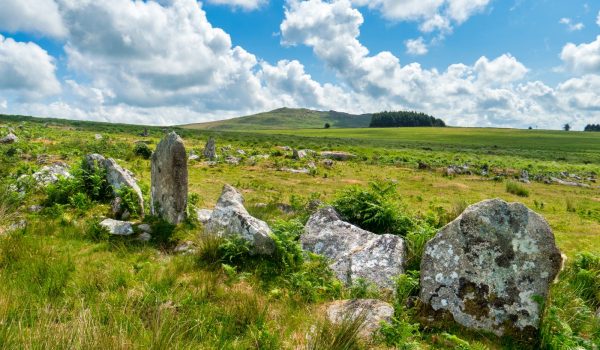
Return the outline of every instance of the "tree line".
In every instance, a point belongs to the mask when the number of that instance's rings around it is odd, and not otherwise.
[[[445,127],[446,125],[443,120],[431,116],[424,113],[412,111],[386,111],[373,114],[370,123],[370,127]]]
[[[584,129],[584,131],[600,132],[600,124],[588,124]]]

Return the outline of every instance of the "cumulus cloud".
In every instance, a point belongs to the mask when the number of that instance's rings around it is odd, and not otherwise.
[[[415,55],[423,55],[427,54],[428,50],[427,46],[424,41],[425,40],[421,37],[420,37],[416,39],[410,39],[406,41],[405,42],[406,47],[406,51],[408,54]]]
[[[570,31],[579,31],[583,29],[584,28],[584,24],[580,22],[576,23],[575,23],[569,18],[561,18],[559,21],[560,24],[563,24],[568,27],[566,28]]]
[[[21,0],[0,0],[0,30],[11,32],[31,32],[59,38],[65,36],[67,31],[62,21],[57,4],[54,0],[37,0],[33,1]]]
[[[600,35],[598,35],[595,41],[588,43],[584,43],[577,45],[573,43],[569,43],[563,47],[560,57],[568,69],[572,71],[586,73],[600,73]]]
[[[241,8],[245,10],[254,10],[267,3],[269,0],[207,0],[208,3],[220,5],[225,5],[230,6],[236,8]]]
[[[395,21],[412,21],[420,23],[420,30],[424,32],[440,31],[447,32],[451,31],[453,25],[459,25],[463,23],[472,16],[484,10],[491,0],[389,0],[352,0],[353,4],[360,6],[368,6],[369,8],[378,10],[385,18]]]
[[[5,38],[0,34],[0,91],[9,91],[16,94],[18,98],[29,100],[37,99],[53,95],[59,93],[61,90],[60,84],[55,75],[56,68],[54,63],[54,59],[43,49],[34,43],[28,42],[18,42],[10,38]]]

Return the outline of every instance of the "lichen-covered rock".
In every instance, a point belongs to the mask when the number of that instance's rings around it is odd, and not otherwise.
[[[332,261],[330,266],[340,280],[349,285],[361,278],[380,287],[392,289],[394,285],[394,277],[404,272],[403,267],[405,259],[405,246],[402,237],[389,234],[380,235],[369,232],[342,220],[333,207],[324,207],[311,216],[300,239],[304,250],[323,255]]]
[[[117,198],[122,188],[126,187],[131,189],[135,194],[137,198],[137,209],[140,216],[144,216],[144,202],[142,193],[132,173],[128,170],[123,168],[112,158],[109,158],[102,161],[106,171],[106,180],[113,190],[113,195]]]
[[[334,160],[343,161],[352,159],[356,157],[355,155],[347,152],[339,151],[324,151],[320,153],[321,157]]]
[[[187,154],[182,140],[175,132],[171,132],[166,137],[161,140],[151,158],[151,202],[152,214],[160,217],[173,224],[177,224],[183,221],[186,217],[188,185]]]
[[[38,185],[45,186],[49,184],[55,183],[61,178],[71,178],[72,176],[69,171],[70,170],[69,166],[65,163],[61,162],[54,163],[54,164],[42,167],[39,171],[32,174],[32,176]]]
[[[114,235],[118,235],[127,236],[133,234],[133,227],[131,222],[125,221],[116,220],[108,218],[100,222],[100,226],[104,227],[110,234]]]
[[[352,300],[341,300],[332,302],[326,305],[326,310],[327,318],[334,324],[339,324],[346,320],[354,320],[360,316],[364,319],[359,331],[359,336],[365,338],[370,338],[378,331],[381,326],[382,322],[391,322],[394,314],[394,307],[388,303],[374,299],[354,299]]]
[[[213,211],[208,209],[197,209],[196,212],[197,218],[200,223],[205,224],[209,221]]]
[[[215,160],[217,158],[216,147],[216,143],[215,139],[211,137],[207,142],[203,151],[203,156],[207,159],[211,160]]]
[[[10,133],[0,139],[0,144],[10,144],[14,143],[18,141],[18,137],[14,134],[11,131]]]
[[[543,218],[520,203],[508,203],[498,198],[480,202],[467,208],[459,217],[439,231],[435,237],[427,243],[421,266],[421,288],[420,297],[425,306],[423,311],[430,319],[451,316],[456,322],[470,329],[485,330],[500,335],[512,335],[526,340],[535,335],[539,325],[541,312],[539,302],[547,297],[549,287],[561,267],[561,255],[555,244],[554,236],[548,224]]]
[[[249,214],[244,206],[244,200],[242,195],[236,189],[229,185],[224,185],[222,193],[212,213],[209,221],[205,226],[206,233],[224,237],[235,235],[239,235],[250,243],[252,247],[251,253],[256,254],[264,254],[268,255],[273,253],[275,246],[273,239],[270,237],[271,231],[268,225],[263,221],[253,217]]]

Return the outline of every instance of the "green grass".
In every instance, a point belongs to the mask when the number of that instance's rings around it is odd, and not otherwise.
[[[305,109],[282,108],[271,111],[248,116],[212,122],[183,125],[184,128],[195,129],[232,130],[246,131],[251,130],[280,129],[315,129],[324,128],[325,124],[329,123],[331,128],[351,128],[368,127],[371,120],[371,114],[355,115],[332,111],[317,111]]]
[[[149,137],[141,137],[145,127],[0,115],[0,136],[11,126],[22,140],[14,145],[0,145],[0,232],[24,218],[28,223],[26,229],[0,235],[0,347],[11,349],[70,348],[293,349],[339,346],[343,348],[484,349],[516,348],[510,342],[467,332],[450,325],[441,331],[421,328],[412,308],[405,307],[409,298],[418,294],[415,273],[425,243],[439,228],[459,215],[467,205],[490,198],[520,201],[545,217],[554,231],[559,248],[569,257],[567,269],[553,287],[540,336],[546,349],[586,346],[600,338],[592,313],[598,305],[598,268],[593,257],[578,258],[582,250],[600,254],[600,196],[597,188],[572,187],[533,181],[525,186],[529,197],[507,192],[507,183],[517,180],[520,170],[527,169],[532,179],[565,171],[583,176],[600,173],[600,139],[592,133],[482,129],[348,129],[242,132],[176,129],[185,140],[186,148],[199,154],[209,136],[217,137],[217,148],[231,144],[231,155],[238,149],[246,150],[240,165],[189,163],[190,196],[198,208],[213,208],[224,183],[232,184],[243,192],[250,213],[268,222],[278,236],[278,252],[272,260],[250,259],[236,243],[202,236],[203,228],[194,222],[172,227],[146,216],[155,230],[153,241],[146,243],[108,237],[96,224],[110,211],[108,201],[94,194],[96,185],[68,187],[54,196],[65,199],[35,214],[27,207],[47,201],[50,190],[42,190],[18,177],[41,169],[40,156],[77,166],[86,153],[99,152],[135,173],[147,203],[150,183],[150,159],[136,151],[136,141],[144,139],[153,150],[166,130],[148,126]],[[417,227],[406,232],[409,274],[399,277],[397,297],[375,293],[365,283],[346,289],[331,279],[324,261],[318,257],[300,258],[296,239],[308,214],[308,203],[315,199],[363,211],[366,207],[352,198],[366,198],[372,211],[363,217],[378,231],[409,218]],[[332,326],[323,319],[322,302],[355,296],[377,296],[395,304],[395,321],[385,327],[380,339],[368,344],[355,340],[353,325]],[[319,165],[318,159],[294,160],[277,145],[318,150],[343,150],[357,154],[355,161],[337,162],[331,170]],[[184,239],[195,241],[198,248],[195,255],[172,255],[171,248]],[[473,174],[444,176],[445,166],[468,164]],[[278,170],[283,167],[302,168],[314,160],[318,165],[313,174],[294,174]],[[389,194],[378,196],[371,183],[395,183]],[[24,197],[8,187],[15,185],[25,188]],[[251,156],[269,154],[269,159],[251,160]],[[427,163],[428,169],[418,170],[418,162]],[[479,175],[485,165],[490,174]],[[103,135],[102,141],[94,138],[96,132]],[[311,331],[319,337],[307,339]]]

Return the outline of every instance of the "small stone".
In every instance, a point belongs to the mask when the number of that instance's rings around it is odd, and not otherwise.
[[[310,174],[310,170],[306,168],[297,169],[287,168],[282,168],[279,170],[283,171],[288,172],[295,174]]]
[[[335,163],[333,160],[329,159],[325,159],[320,162],[322,163],[325,168],[329,169],[333,168],[333,167]]]
[[[236,152],[240,155],[242,156],[246,155],[246,152],[244,150],[240,149],[239,148]]]
[[[352,159],[356,157],[355,155],[347,152],[337,151],[324,151],[320,153],[321,157],[340,161],[344,161]]]
[[[200,156],[193,154],[194,155],[190,155],[188,158],[188,160],[192,161],[196,161],[200,160]]]
[[[104,137],[100,134],[95,134],[95,140],[102,140],[103,138]]]
[[[231,156],[227,156],[225,160],[226,163],[233,165],[238,165],[240,163],[241,159],[237,157]]]
[[[51,165],[42,167],[39,171],[33,174],[32,176],[39,185],[45,186],[49,184],[56,183],[61,177],[66,178],[73,178],[69,171],[70,170],[69,166],[65,163],[61,162],[57,162]]]
[[[18,137],[14,134],[11,131],[10,133],[0,139],[0,144],[11,144],[13,143],[18,142]]]
[[[191,241],[185,241],[187,242],[183,242],[176,246],[173,250],[174,253],[179,254],[193,254],[195,251],[194,247],[194,243]]]
[[[520,174],[519,182],[520,181],[524,183],[530,183],[529,174],[527,170],[522,170]]]
[[[33,205],[29,207],[28,206],[28,211],[33,213],[41,211],[43,208],[43,206],[39,205]]]
[[[108,218],[99,223],[100,225],[106,229],[107,229],[110,234],[115,235],[127,236],[134,233],[133,228],[131,222],[125,221],[116,220]]]
[[[375,299],[355,299],[353,300],[342,300],[332,302],[326,305],[326,311],[329,321],[335,324],[339,324],[346,320],[353,320],[359,317],[364,317],[364,321],[360,327],[359,336],[363,338],[371,338],[378,331],[381,326],[382,322],[391,323],[394,313],[394,309],[391,304]]]
[[[152,238],[151,234],[147,232],[141,232],[136,239],[137,240],[143,242],[147,242],[151,240]]]
[[[138,230],[147,233],[152,233],[152,229],[150,225],[145,223],[141,224],[140,223],[137,227]]]

